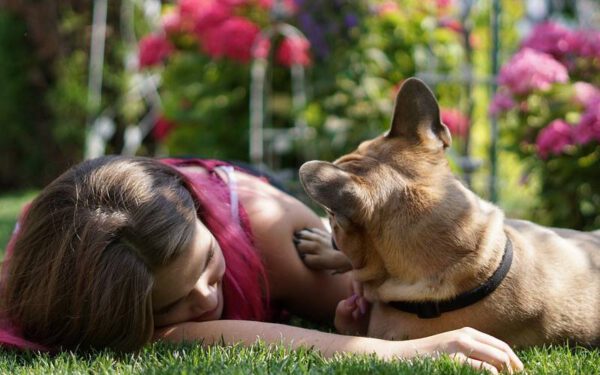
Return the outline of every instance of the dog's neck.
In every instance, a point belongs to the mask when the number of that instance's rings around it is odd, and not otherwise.
[[[490,277],[500,264],[506,242],[506,236],[503,229],[504,216],[501,210],[490,203],[482,200],[461,185],[455,185],[453,193],[461,196],[461,200],[447,199],[444,204],[455,206],[447,209],[440,207],[441,212],[451,213],[456,216],[439,218],[432,216],[432,222],[424,225],[429,227],[421,231],[417,229],[403,234],[405,244],[412,248],[402,250],[403,261],[382,261],[386,266],[384,282],[366,282],[365,295],[369,300],[386,302],[391,301],[402,301],[443,300],[448,299],[480,285]],[[439,228],[436,233],[433,228]]]

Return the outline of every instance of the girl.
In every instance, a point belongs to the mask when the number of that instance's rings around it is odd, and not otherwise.
[[[283,343],[291,347],[310,346],[329,356],[337,352],[372,353],[381,358],[390,359],[447,353],[477,368],[486,368],[493,372],[504,369],[521,369],[522,365],[508,345],[492,337],[468,328],[412,341],[391,341],[326,333],[276,323],[288,312],[313,320],[334,321],[341,332],[360,331],[368,318],[368,306],[362,298],[353,295],[349,273],[337,274],[307,268],[296,250],[311,265],[311,247],[318,246],[320,240],[297,234],[304,228],[324,229],[319,217],[299,201],[270,184],[268,180],[223,162],[197,159],[163,159],[104,157],[84,162],[70,169],[46,187],[30,205],[10,243],[3,269],[0,302],[4,330],[0,339],[8,345],[51,350],[98,348],[133,351],[152,340],[182,341],[201,340],[204,345],[241,342],[249,345],[260,339],[268,343]]]

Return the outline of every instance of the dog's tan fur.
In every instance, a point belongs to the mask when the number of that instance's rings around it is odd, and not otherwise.
[[[570,230],[543,227],[527,221],[506,219],[499,208],[479,198],[451,174],[444,152],[451,142],[449,130],[440,121],[438,104],[430,90],[420,80],[410,79],[405,82],[398,93],[392,126],[387,134],[363,143],[355,150],[332,163],[313,161],[301,166],[300,177],[306,192],[329,211],[334,239],[353,264],[353,278],[363,283],[365,296],[373,303],[368,335],[388,339],[413,339],[467,326],[484,331],[517,346],[569,342],[595,346],[600,345],[600,231],[587,233]],[[442,314],[439,318],[425,319],[391,308],[386,302],[399,301],[446,300],[482,284],[498,267],[505,249],[507,235],[513,241],[514,259],[508,275],[492,294],[471,306]]]

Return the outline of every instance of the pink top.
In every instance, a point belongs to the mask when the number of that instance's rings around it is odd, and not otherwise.
[[[231,167],[236,170],[245,171],[243,169],[218,160],[192,159],[160,159],[166,164],[176,167],[188,181],[188,187],[199,207],[197,215],[216,238],[222,250],[226,263],[226,270],[223,282],[225,304],[222,319],[254,320],[261,321],[271,320],[276,312],[270,308],[269,289],[263,263],[257,250],[254,245],[254,241],[247,213],[237,198],[237,191],[229,189],[236,186],[232,183],[233,173],[227,173],[230,181],[225,182],[215,170],[224,167]],[[197,166],[204,168],[208,173],[196,172],[183,167]],[[234,212],[240,213],[232,218]]]

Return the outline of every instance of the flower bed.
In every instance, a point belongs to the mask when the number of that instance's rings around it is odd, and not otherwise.
[[[541,190],[539,204],[534,215],[535,220],[551,225],[570,227],[580,229],[600,229],[600,32],[592,30],[572,30],[551,21],[537,25],[524,41],[519,50],[502,68],[498,80],[500,87],[491,104],[490,112],[502,119],[503,133],[511,150],[521,157],[526,166],[526,178],[530,173],[539,178]]]

